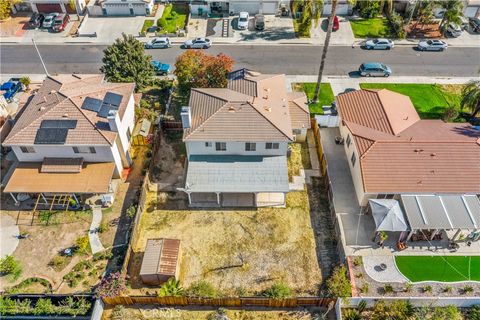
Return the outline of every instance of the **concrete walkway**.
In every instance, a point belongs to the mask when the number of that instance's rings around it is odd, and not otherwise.
[[[5,256],[10,255],[14,252],[17,247],[19,243],[19,239],[16,237],[20,234],[18,226],[15,224],[15,220],[11,217],[5,214],[0,215],[0,258],[4,258]]]
[[[410,281],[398,270],[395,261],[395,257],[392,255],[388,256],[388,255],[377,255],[373,256],[363,256],[363,266],[366,273],[374,280],[381,283],[405,283]],[[386,265],[387,268],[385,270],[381,270],[379,266],[382,263]]]
[[[89,232],[89,238],[92,254],[105,250],[105,249],[100,240],[98,233],[98,228],[100,227],[102,219],[102,212],[101,208],[97,207],[93,207],[93,215],[91,224]]]

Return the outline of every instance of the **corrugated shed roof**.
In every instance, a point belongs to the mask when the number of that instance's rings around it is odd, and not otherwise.
[[[81,171],[83,163],[83,158],[50,158],[46,157],[43,161],[40,171],[43,173],[53,173],[57,172],[72,173],[77,173]]]
[[[180,247],[180,240],[176,239],[148,239],[147,242],[141,266],[140,275],[157,274],[175,277],[177,266]]]
[[[22,113],[18,117],[12,130],[5,141],[5,145],[33,145],[37,131],[42,121],[47,120],[72,119],[77,120],[77,127],[69,130],[65,144],[113,145],[117,133],[110,131],[107,119],[98,116],[96,112],[88,110],[82,108],[83,101],[88,97],[102,100],[109,91],[123,96],[118,109],[119,118],[122,118],[135,87],[134,83],[109,83],[103,81],[103,75],[74,75],[48,76],[38,91],[23,109]]]

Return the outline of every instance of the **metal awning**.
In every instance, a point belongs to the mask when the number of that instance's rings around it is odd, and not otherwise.
[[[475,195],[402,195],[401,197],[403,206],[410,225],[412,230],[425,229],[442,229],[446,230],[453,229],[476,229],[480,228],[480,199]]]
[[[103,163],[83,163],[82,168],[80,172],[41,172],[42,163],[30,162],[23,162],[18,164],[5,187],[4,192],[19,193],[105,193],[109,192],[110,183],[115,166],[113,162]]]
[[[185,192],[230,192],[243,193],[266,192],[289,192],[289,187],[287,161],[286,156],[245,156],[225,155],[221,156],[213,155],[194,155],[189,158]]]

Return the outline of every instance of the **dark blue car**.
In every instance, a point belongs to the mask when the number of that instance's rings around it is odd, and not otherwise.
[[[0,88],[0,90],[5,91],[3,95],[5,99],[10,103],[17,92],[21,91],[22,87],[22,83],[19,81],[15,81],[17,80],[10,79],[9,81],[2,84]]]

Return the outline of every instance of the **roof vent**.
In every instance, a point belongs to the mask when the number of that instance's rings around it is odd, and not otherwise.
[[[270,88],[265,88],[264,90],[269,93],[270,92]]]
[[[50,94],[55,94],[58,92],[56,90],[52,90],[51,89]]]
[[[235,112],[236,111],[234,107],[233,106],[229,106],[228,111],[229,112]]]
[[[38,110],[40,111],[44,111],[45,109],[45,107],[41,106],[41,108],[40,106]]]
[[[61,116],[64,118],[68,118],[68,114],[66,113]]]
[[[265,111],[270,112],[272,111],[272,108],[268,106],[265,106],[264,109]]]
[[[409,119],[409,117],[407,116],[402,120],[406,120],[405,121]]]
[[[423,149],[416,149],[414,150],[416,153],[420,153],[424,151]]]
[[[430,155],[431,157],[435,157],[436,155],[436,153],[431,153]]]

